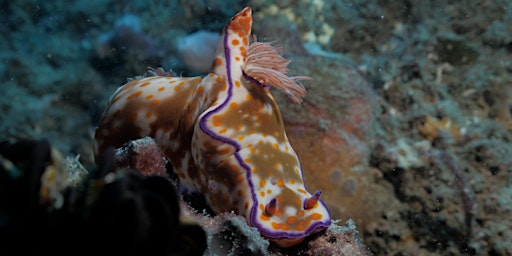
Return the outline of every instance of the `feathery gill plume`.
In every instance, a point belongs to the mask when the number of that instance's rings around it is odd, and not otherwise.
[[[289,97],[292,102],[297,103],[301,103],[306,91],[303,85],[298,81],[305,80],[313,80],[307,76],[296,76],[290,77],[286,75],[288,71],[287,65],[291,62],[281,56],[282,51],[282,47],[272,43],[264,42],[254,42],[249,47],[247,51],[247,55],[243,69],[244,75],[254,80],[261,85],[265,87],[273,86],[282,91]]]

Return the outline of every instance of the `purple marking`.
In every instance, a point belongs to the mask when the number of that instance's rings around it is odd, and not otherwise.
[[[233,85],[232,80],[230,56],[231,56],[231,52],[229,48],[228,31],[229,24],[225,28],[223,41],[225,54],[226,66],[226,71],[228,86],[228,94],[226,100],[222,103],[216,108],[207,113],[199,122],[201,130],[211,137],[226,143],[233,145],[236,149],[235,154],[234,152],[235,157],[239,163],[246,171],[246,177],[250,187],[253,202],[257,202],[253,206],[251,212],[251,219],[255,215],[257,208],[257,204],[258,200],[254,191],[254,186],[252,182],[251,175],[251,169],[242,159],[238,152],[241,148],[240,144],[235,141],[225,137],[219,135],[208,129],[206,125],[206,120],[215,113],[219,112],[223,108],[225,107],[230,100],[232,96],[232,91]]]
[[[201,130],[213,138],[232,145],[236,148],[236,151],[240,151],[241,147],[236,141],[230,139],[219,135],[208,129],[206,125],[206,120],[215,113],[218,113],[221,109],[225,107],[230,100],[232,96],[232,86],[233,88],[231,73],[229,72],[231,64],[229,59],[230,57],[230,51],[228,47],[228,39],[227,26],[225,29],[225,33],[223,41],[224,45],[226,64],[226,71],[228,83],[228,94],[226,100],[217,107],[206,114],[200,121],[200,126]]]

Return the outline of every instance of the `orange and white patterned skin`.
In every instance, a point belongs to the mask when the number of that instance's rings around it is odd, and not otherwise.
[[[272,44],[255,42],[249,45],[252,22],[251,8],[246,7],[227,24],[219,41],[212,72],[204,77],[191,78],[156,76],[133,80],[118,89],[111,98],[97,128],[95,138],[95,153],[97,157],[107,146],[119,147],[127,141],[149,136],[158,144],[174,168],[180,180],[180,189],[187,193],[199,192],[203,195],[212,209],[217,213],[233,211],[246,218],[248,224],[257,228],[263,236],[282,247],[292,246],[302,241],[305,237],[328,227],[331,223],[330,215],[325,205],[319,198],[321,192],[309,193],[305,187],[299,161],[286,136],[280,111],[270,91],[271,86],[286,92],[293,102],[300,102],[305,93],[304,87],[298,82],[308,77],[286,77],[288,61],[281,57]]]

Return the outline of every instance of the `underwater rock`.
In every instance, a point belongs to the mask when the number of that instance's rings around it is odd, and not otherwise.
[[[345,226],[341,226],[334,224],[329,227],[324,234],[313,240],[309,241],[308,245],[308,249],[305,254],[313,256],[318,255],[326,255],[349,256],[360,256],[371,255],[369,251],[363,245],[357,236],[358,232],[356,228],[355,224],[352,220],[348,220]]]
[[[0,221],[0,239],[3,243],[0,247],[0,254],[7,255],[15,251],[21,254],[31,253],[31,249],[26,247],[19,247],[19,241],[24,241],[32,246],[42,246],[47,240],[48,235],[56,235],[49,229],[48,214],[39,202],[39,194],[41,186],[40,181],[41,176],[51,162],[51,146],[47,140],[21,140],[23,141],[12,142],[4,141],[0,143]]]
[[[139,17],[131,14],[126,14],[118,19],[110,31],[104,33],[98,36],[94,44],[95,50],[94,54],[90,58],[91,65],[99,72],[105,75],[110,74],[131,74],[142,71],[148,66],[159,66],[165,55],[166,50],[158,45],[155,39],[142,30]]]
[[[240,216],[229,213],[224,213],[211,218],[211,224],[207,230],[208,234],[208,248],[205,254],[208,255],[229,255],[233,256],[240,255],[268,255],[268,246],[271,244],[266,239],[262,238],[259,232],[256,228],[248,226],[246,220]]]
[[[179,201],[174,185],[168,178],[160,175],[143,176],[140,172],[129,169],[119,169],[114,166],[114,151],[109,149],[103,154],[96,169],[92,171],[76,186],[68,186],[59,191],[64,202],[57,207],[42,200],[46,195],[42,181],[49,178],[42,178],[49,172],[53,175],[67,175],[53,170],[60,160],[54,157],[50,143],[45,140],[20,140],[20,141],[0,143],[0,237],[2,244],[0,252],[3,256],[14,252],[25,255],[69,255],[69,248],[80,248],[74,255],[89,255],[100,251],[112,254],[135,255],[202,255],[206,247],[206,235],[201,227],[193,223],[181,223]],[[19,240],[31,246],[19,246]],[[55,177],[56,181],[63,177]]]
[[[177,48],[178,54],[185,65],[189,69],[193,72],[208,73],[211,69],[212,65],[215,55],[216,46],[220,36],[218,33],[211,32],[205,31],[198,31],[181,38],[177,43]]]
[[[162,58],[163,52],[159,51],[154,39],[143,33],[141,29],[140,20],[137,16],[130,14],[126,14],[117,20],[112,30],[99,36],[96,42],[96,53],[100,59],[115,57],[122,52],[127,52],[136,56],[140,60],[153,60]]]
[[[88,215],[88,227],[91,233],[97,230],[104,230],[90,239],[102,249],[113,254],[148,255],[163,255],[184,253],[182,255],[201,255],[206,247],[206,237],[203,230],[193,225],[180,225],[179,220],[179,203],[174,187],[169,180],[160,176],[152,176],[144,177],[135,172],[127,170],[120,170],[115,173],[110,173],[93,186],[101,188],[93,198],[94,202],[91,206]]]
[[[167,175],[166,168],[166,161],[163,154],[160,149],[155,143],[153,139],[149,137],[146,137],[141,139],[130,141],[126,143],[120,148],[116,150],[116,166],[134,169],[136,170],[145,176],[158,175],[165,176]]]

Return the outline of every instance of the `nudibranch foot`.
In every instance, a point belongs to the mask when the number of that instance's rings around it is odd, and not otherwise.
[[[218,43],[212,72],[204,77],[170,77],[158,70],[153,71],[154,76],[135,79],[122,86],[113,94],[101,119],[95,135],[95,155],[99,156],[106,147],[120,147],[124,142],[148,136],[153,138],[173,167],[179,179],[179,187],[186,193],[201,193],[214,213],[233,212],[244,217],[249,225],[257,228],[262,236],[282,247],[293,246],[311,234],[327,228],[331,223],[329,211],[320,198],[320,191],[312,194],[306,189],[299,160],[286,135],[280,110],[269,88],[276,88],[284,92],[294,103],[300,103],[307,92],[300,81],[311,79],[306,76],[287,77],[289,61],[281,56],[280,48],[271,43],[249,42],[252,24],[252,10],[248,6],[231,19],[225,27]]]

